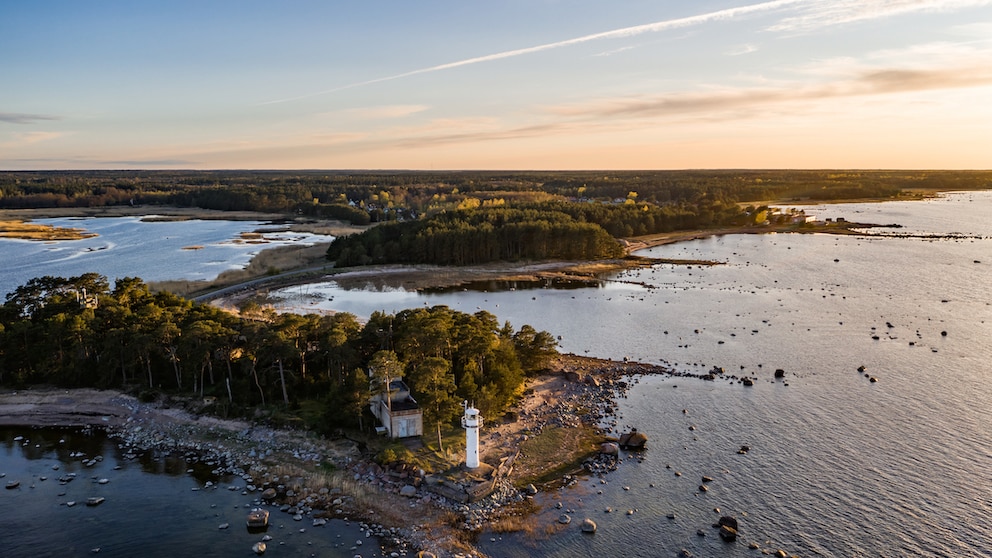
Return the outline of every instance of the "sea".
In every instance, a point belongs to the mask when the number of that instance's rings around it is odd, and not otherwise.
[[[538,528],[526,536],[482,534],[479,546],[491,556],[674,556],[684,549],[694,556],[741,557],[782,550],[791,556],[992,556],[992,372],[992,192],[966,192],[925,200],[801,207],[818,218],[893,226],[864,229],[866,235],[796,234],[728,235],[657,247],[638,253],[650,257],[716,261],[719,265],[660,265],[608,275],[591,288],[545,282],[483,283],[429,295],[397,289],[343,290],[332,281],[281,291],[285,309],[344,310],[363,317],[373,312],[442,304],[467,312],[486,310],[517,327],[527,323],[559,337],[561,350],[577,354],[666,365],[676,372],[703,374],[718,366],[729,376],[754,378],[751,388],[730,380],[707,381],[673,376],[640,377],[620,403],[614,435],[633,427],[650,437],[646,451],[626,457],[618,471],[539,496]],[[722,541],[712,526],[723,514],[737,517],[741,535],[734,544]],[[587,517],[599,524],[595,535],[582,534],[577,525]],[[556,522],[564,509],[573,520],[566,527]],[[713,478],[701,492],[702,476]]]
[[[48,428],[0,427],[0,526],[0,556],[16,558],[48,556],[71,557],[164,557],[187,556],[226,558],[255,556],[252,547],[267,535],[266,555],[306,557],[384,557],[376,537],[367,537],[360,523],[337,518],[317,527],[309,519],[297,521],[276,507],[260,506],[271,510],[269,526],[264,532],[247,530],[247,515],[258,503],[258,492],[248,491],[249,482],[239,476],[220,474],[207,462],[190,463],[178,455],[163,456],[147,453],[137,457],[123,452],[98,428]],[[97,506],[86,505],[89,498],[103,498]]]
[[[76,217],[36,219],[31,222],[67,228],[80,228],[97,236],[80,240],[44,241],[0,238],[0,258],[4,264],[0,270],[0,296],[9,294],[32,278],[44,276],[71,277],[94,271],[106,276],[112,284],[116,278],[140,277],[147,282],[171,280],[211,280],[224,271],[244,268],[254,256],[264,249],[290,245],[308,245],[333,240],[330,236],[288,231],[285,226],[263,221],[189,220],[169,220],[156,215],[137,217]],[[243,239],[243,233],[260,233]]]
[[[992,556],[992,249],[992,192],[959,192],[927,200],[804,207],[817,217],[896,226],[865,229],[865,235],[797,234],[725,235],[652,248],[638,254],[651,257],[714,261],[718,265],[658,265],[606,275],[590,286],[549,282],[488,282],[423,294],[394,288],[343,289],[332,280],[275,291],[281,310],[303,312],[348,311],[363,319],[373,312],[443,304],[464,312],[488,311],[517,328],[525,324],[553,333],[565,353],[660,364],[678,373],[704,374],[716,367],[724,371],[713,381],[675,375],[637,376],[619,400],[613,435],[634,427],[649,437],[644,452],[623,452],[619,469],[603,477],[587,477],[538,493],[534,529],[525,534],[481,533],[477,545],[493,557],[644,556],[746,557],[781,551],[791,556]],[[723,542],[712,525],[725,514],[738,518],[739,536],[735,543]],[[599,525],[596,534],[582,534],[578,525],[588,517]],[[567,525],[558,522],[563,512],[572,519]],[[752,387],[731,378],[752,378]]]

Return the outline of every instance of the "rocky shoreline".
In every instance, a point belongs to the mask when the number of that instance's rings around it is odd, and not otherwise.
[[[586,457],[578,466],[583,474],[606,475],[620,463],[619,443],[622,431],[615,418],[618,399],[624,397],[636,375],[659,374],[713,379],[713,374],[676,373],[662,366],[561,355],[546,375],[530,380],[525,395],[503,420],[489,421],[480,441],[483,462],[497,465],[489,495],[474,501],[460,501],[430,487],[430,473],[401,463],[384,467],[362,454],[358,443],[343,437],[331,441],[306,432],[277,429],[193,413],[179,407],[176,401],[145,403],[120,392],[89,390],[30,390],[0,395],[1,424],[40,426],[102,426],[128,459],[149,453],[154,457],[178,456],[192,464],[208,465],[217,477],[236,476],[244,482],[243,491],[258,505],[285,513],[295,520],[315,522],[346,518],[359,521],[367,537],[378,537],[387,555],[399,557],[417,554],[458,557],[483,556],[471,546],[475,537],[495,521],[526,513],[527,503],[541,488],[519,483],[527,472],[517,466],[521,444],[550,428],[571,429],[589,425],[601,432],[604,442],[598,454]],[[557,486],[576,482],[574,470],[549,483]],[[743,381],[735,376],[722,375],[728,381]]]

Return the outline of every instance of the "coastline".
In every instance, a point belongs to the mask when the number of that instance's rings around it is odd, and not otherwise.
[[[376,472],[372,464],[368,463],[370,469],[366,476],[363,476],[361,488],[364,490],[365,484],[368,480],[369,477],[367,475],[371,474],[374,478],[383,480],[378,480],[375,482],[382,482],[384,483],[389,482],[390,472],[387,468],[384,475]],[[565,380],[562,376],[558,375],[549,375],[546,380],[551,383],[550,387],[560,390],[563,392],[566,386]],[[663,418],[660,422],[659,430],[662,432],[674,431],[678,423],[674,421]],[[551,524],[555,524],[554,517],[551,515],[555,515],[559,512],[554,511],[550,506],[545,506],[550,509],[544,510],[544,517],[539,518],[546,523]],[[652,458],[662,456],[666,459],[669,459],[672,454],[668,452],[662,452],[655,449],[659,446],[655,446],[650,449],[655,454],[647,456]],[[717,405],[706,408],[712,411],[718,411],[715,413],[710,414],[716,414],[724,412],[729,406],[723,405]],[[617,482],[618,478],[625,474],[626,470],[622,469],[621,471],[612,478],[607,477],[614,486],[619,486],[620,483]],[[896,383],[894,381],[893,383],[877,384],[873,389],[876,391],[872,392],[876,395],[880,395],[878,387],[883,387],[888,389]],[[600,533],[600,539],[604,538],[606,535],[611,534],[609,528],[603,528],[607,526],[601,522],[600,525],[601,528]],[[489,428],[502,428],[502,423],[496,423],[496,421],[491,422],[487,421],[486,426],[486,430],[489,430]],[[410,502],[411,501],[397,498],[397,499],[391,501],[399,502],[398,507],[409,507]],[[563,396],[558,398],[556,393],[556,403],[555,407],[561,411],[566,408],[563,404],[560,408],[557,404],[557,401],[563,401],[567,402],[567,398]],[[613,365],[626,367],[627,363],[623,363],[623,364],[615,362],[603,361],[605,364],[603,365],[615,366]],[[558,416],[545,414],[544,416],[548,417],[548,420],[552,420],[556,421],[560,419]],[[692,529],[696,529],[694,525],[691,529],[685,529],[685,534],[688,535],[688,538],[692,538]],[[551,492],[547,490],[542,490],[543,496],[547,498],[553,496],[550,496]],[[686,387],[683,382],[679,382],[679,386],[684,389],[677,390],[679,393],[684,392]],[[753,487],[747,485],[739,487],[743,493],[744,489],[752,489],[747,491],[752,491]],[[454,511],[446,510],[443,512],[447,514],[449,513],[451,514],[462,515]],[[573,530],[571,531],[566,531],[564,532],[566,536],[573,533],[578,534]],[[959,332],[955,330],[951,330],[952,338]],[[682,432],[683,436],[695,436],[695,433],[687,434],[684,432]],[[530,521],[535,521],[537,518],[536,514],[532,515]],[[638,392],[637,388],[634,388],[631,393],[633,395],[637,394]],[[6,414],[4,410],[0,408],[0,417]],[[743,390],[731,390],[736,394],[740,394]],[[679,406],[673,407],[675,412],[677,413],[678,409],[682,407],[680,404]],[[611,505],[616,505],[614,499],[607,502]],[[520,447],[515,444],[509,444],[509,448]],[[488,550],[489,547],[485,546],[485,542],[483,541],[483,548]],[[198,422],[201,422],[205,420],[205,417],[201,417]],[[941,353],[942,355],[950,352],[942,350]],[[680,513],[679,518],[680,522],[684,516]],[[498,555],[500,553],[494,550],[493,553],[494,555]],[[903,341],[899,342],[905,346],[905,336]],[[770,494],[777,494],[779,493],[771,490]],[[573,521],[572,527],[567,528],[572,530],[575,526]],[[369,490],[373,490],[373,485],[369,485]],[[750,440],[739,440],[742,441],[746,441],[750,443],[754,443]],[[756,515],[755,524],[756,528],[758,520]],[[375,490],[379,490],[377,483],[375,486]],[[820,477],[809,477],[812,478],[825,478],[821,475]],[[762,422],[762,424],[767,426],[768,422]],[[885,316],[886,319],[894,319],[888,316]],[[714,493],[711,493],[709,497],[713,498]],[[666,351],[659,351],[662,353],[666,353],[671,354]],[[487,532],[484,538],[488,539],[488,534]],[[970,257],[966,259],[970,263],[971,259]],[[898,524],[898,522],[892,523],[886,522],[890,524]],[[691,410],[696,411],[691,407],[687,407]],[[842,431],[841,436],[843,436],[846,434]],[[904,325],[897,321],[896,323],[900,325]],[[909,345],[911,346],[914,344],[910,341]],[[654,459],[655,463],[659,461],[658,459]],[[658,525],[656,523],[652,523],[652,526]],[[456,529],[455,534],[460,534]],[[797,388],[794,388],[787,391],[792,391]],[[801,465],[799,468],[800,472],[802,470]],[[767,524],[761,526],[763,527],[767,527]],[[641,426],[635,423],[634,426]],[[565,529],[563,526],[558,529]],[[845,259],[843,261],[847,262],[849,260]],[[755,446],[755,448],[759,448],[761,446]],[[639,487],[635,486],[635,489],[639,489]],[[587,540],[597,540],[591,538]],[[874,538],[865,540],[875,540]],[[756,450],[753,455],[758,453]],[[862,533],[859,529],[858,534]],[[900,381],[899,383],[901,384],[905,383]],[[663,514],[658,517],[664,517]],[[699,555],[699,552],[696,552],[696,555]],[[850,369],[848,372],[853,373]],[[521,537],[518,535],[517,540]],[[821,237],[821,241],[825,237]],[[867,330],[867,326],[863,329]],[[883,343],[885,342],[883,335]],[[663,433],[661,437],[665,437]],[[656,442],[652,439],[652,443]],[[915,454],[911,452],[911,455],[915,455]],[[768,548],[772,548],[770,544]],[[895,342],[890,345],[895,345]],[[686,476],[689,478],[690,474]],[[689,488],[693,488],[695,483],[693,483],[693,487]],[[756,508],[752,508],[752,510],[747,511],[751,511]],[[966,486],[967,482],[963,485]],[[910,348],[905,350],[911,350]],[[125,420],[128,417],[124,417]],[[708,473],[710,471],[704,471]],[[802,486],[800,483],[800,489]],[[763,494],[766,492],[760,492]],[[975,263],[978,264],[977,260]],[[571,386],[570,382],[568,385]],[[874,424],[874,421],[871,422]],[[705,429],[702,431],[705,432]],[[719,493],[719,490],[716,492]],[[853,371],[853,367],[851,367]],[[925,416],[925,414],[921,416]],[[663,521],[660,523],[664,523]]]
[[[192,296],[199,302],[208,302],[222,308],[235,310],[246,300],[260,296],[259,302],[264,304],[269,290],[324,281],[333,281],[344,289],[385,288],[400,288],[412,291],[453,288],[479,281],[580,281],[597,282],[600,276],[624,270],[660,264],[683,265],[720,265],[717,261],[660,259],[637,256],[634,252],[657,246],[733,234],[762,234],[775,233],[867,235],[861,230],[885,225],[845,222],[801,225],[764,225],[670,232],[622,239],[627,254],[625,258],[594,261],[544,261],[502,262],[462,267],[429,265],[391,264],[344,268],[334,268],[327,262],[316,256],[301,266],[270,275],[259,273],[254,259],[248,268],[255,268],[257,272],[237,272],[219,277],[210,283],[198,282],[184,285],[180,282],[158,282],[153,287]]]
[[[0,425],[35,427],[96,427],[105,429],[126,453],[193,451],[217,460],[228,474],[249,474],[260,491],[292,479],[297,497],[283,493],[263,500],[271,504],[295,506],[307,497],[313,518],[351,517],[370,523],[391,548],[426,550],[436,556],[483,556],[470,544],[480,530],[515,513],[529,498],[522,485],[562,482],[559,476],[535,480],[545,468],[558,466],[571,473],[584,469],[606,474],[610,460],[596,455],[570,455],[566,452],[526,465],[521,453],[522,443],[539,437],[544,429],[595,429],[603,442],[612,434],[598,429],[608,421],[617,397],[626,389],[625,376],[670,372],[658,366],[561,354],[546,374],[528,380],[526,391],[513,409],[514,420],[489,419],[480,438],[480,454],[484,463],[514,462],[506,476],[498,480],[494,494],[470,505],[450,500],[424,489],[422,473],[407,477],[405,469],[376,463],[371,455],[363,454],[360,443],[345,436],[331,440],[300,431],[273,428],[240,420],[221,419],[207,414],[201,403],[193,399],[171,399],[148,403],[114,390],[37,388],[0,393]],[[571,410],[580,406],[589,412],[577,418]],[[412,495],[403,489],[408,486],[420,487]]]

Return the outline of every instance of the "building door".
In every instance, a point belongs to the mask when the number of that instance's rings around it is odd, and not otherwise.
[[[399,429],[398,434],[398,438],[403,438],[409,436],[408,431],[408,421],[404,419],[399,419],[398,422]]]

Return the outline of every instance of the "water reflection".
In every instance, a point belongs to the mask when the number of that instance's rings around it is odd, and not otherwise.
[[[418,292],[426,295],[450,293],[461,291],[468,291],[482,293],[525,290],[550,289],[563,290],[574,290],[599,287],[605,278],[595,278],[583,279],[554,277],[556,278],[542,278],[530,280],[481,280],[471,281],[457,286],[443,287],[434,287],[422,289]]]
[[[260,540],[261,534],[247,532],[246,515],[256,503],[240,477],[216,474],[210,464],[178,454],[162,455],[151,452],[129,458],[98,428],[36,428],[0,426],[0,484],[17,483],[12,488],[0,490],[0,536],[3,556],[92,556],[131,557],[135,556],[171,558],[175,556],[222,557],[251,556],[251,546]],[[296,522],[276,508],[270,508],[275,516],[266,534],[273,538],[268,547],[281,555],[342,557],[383,555],[375,537],[367,538],[358,525],[335,519],[320,527]],[[87,506],[89,498],[102,498],[100,505]]]

